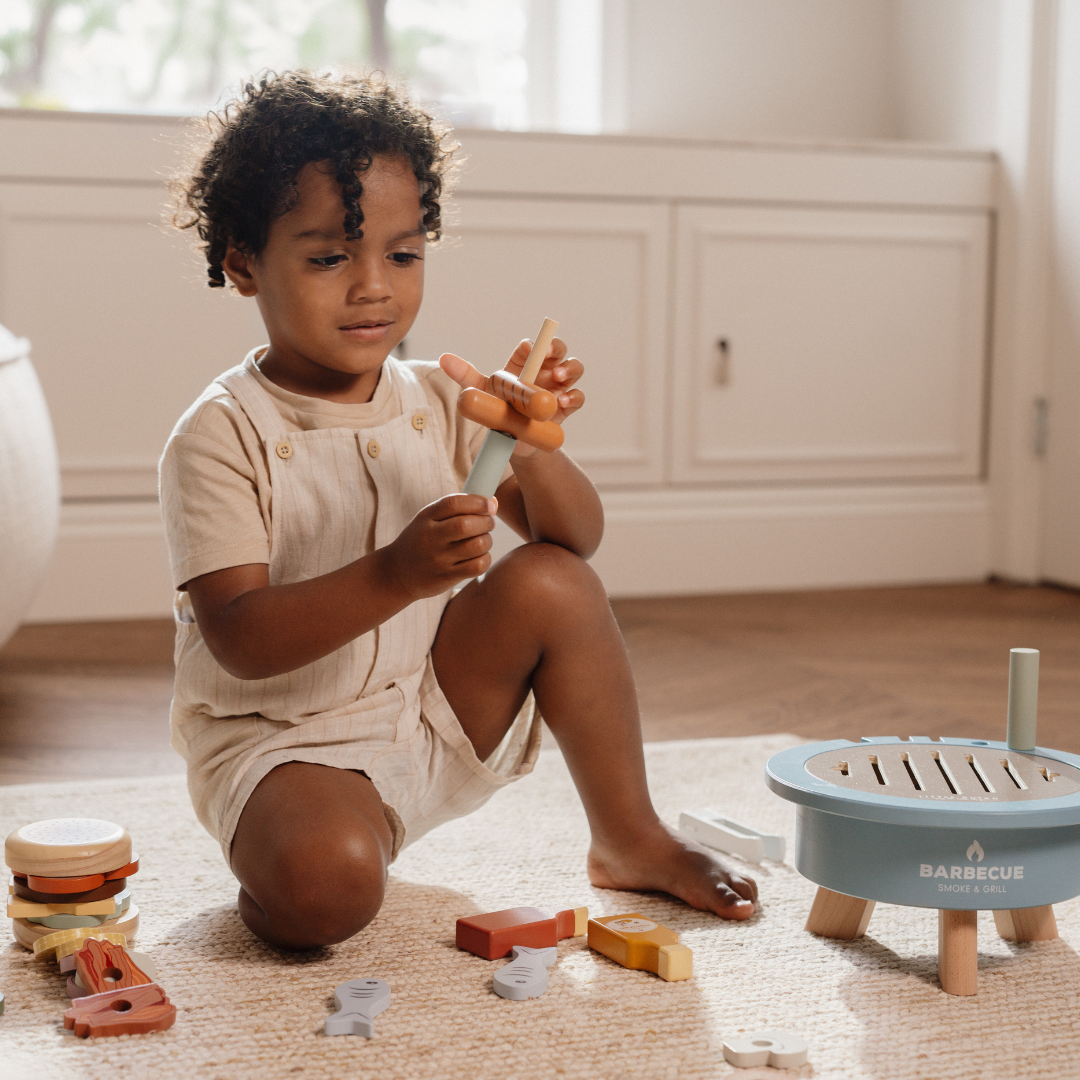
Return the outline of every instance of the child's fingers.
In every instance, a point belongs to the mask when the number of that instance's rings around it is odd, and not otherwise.
[[[533,340],[523,339],[511,355],[504,368],[515,375],[519,375],[527,360],[533,345]],[[566,356],[567,348],[566,344],[561,338],[553,338],[541,369],[548,370]]]
[[[479,558],[488,553],[493,545],[493,540],[489,529],[480,534],[469,536],[450,545],[450,554],[455,568],[464,562]]]
[[[584,374],[584,366],[580,360],[574,357],[554,363],[550,371],[551,379],[549,389],[556,393],[562,388],[568,389],[576,383]]]
[[[553,338],[544,362],[544,367],[549,368],[553,366],[565,357],[567,353],[567,345],[561,338]]]
[[[476,558],[455,564],[454,569],[454,575],[460,579],[477,577],[485,573],[490,569],[492,561],[490,554],[485,553]]]
[[[440,356],[439,363],[443,371],[463,388],[481,388],[485,385],[486,379],[474,366],[455,354],[445,353]]]
[[[527,359],[532,347],[532,341],[527,339],[523,339],[511,354],[505,366],[505,370],[510,371],[512,374],[519,375]]]
[[[557,402],[563,419],[564,418],[581,408],[585,400],[585,394],[579,389],[574,389],[558,395]]]
[[[427,508],[433,521],[443,521],[463,515],[474,515],[492,517],[498,512],[498,499],[473,494],[460,493],[442,497]]]

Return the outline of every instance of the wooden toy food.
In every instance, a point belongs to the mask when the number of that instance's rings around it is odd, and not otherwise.
[[[7,908],[16,940],[26,948],[34,948],[37,941],[56,932],[87,930],[120,934],[130,941],[138,928],[138,914],[126,882],[138,872],[138,855],[133,853],[130,836],[122,826],[96,818],[59,818],[36,822],[16,828],[5,839],[5,860],[13,873]]]
[[[547,989],[549,981],[548,970],[557,960],[557,951],[555,947],[537,949],[524,946],[513,946],[511,963],[496,971],[493,982],[494,992],[505,999],[518,1001],[541,996]]]
[[[458,409],[464,415],[490,429],[464,485],[465,493],[493,496],[518,439],[548,451],[560,448],[563,436],[561,425],[540,419],[550,406],[546,397],[554,397],[534,384],[558,326],[556,321],[545,318],[521,373],[516,378],[505,372],[497,373],[501,378],[490,377],[483,390],[471,389],[463,391],[458,400]],[[555,415],[553,408],[546,416]]]
[[[113,932],[102,932],[100,928],[79,928],[65,931],[56,931],[38,938],[32,944],[35,960],[55,960],[59,962],[72,955],[90,938],[109,941],[126,947],[127,939],[125,934]]]
[[[376,979],[354,979],[339,985],[334,992],[335,1004],[337,1011],[324,1021],[324,1034],[328,1036],[355,1035],[370,1038],[374,1036],[373,1019],[390,1007],[392,991],[386,982]]]
[[[90,938],[75,954],[78,982],[92,994],[139,985],[152,983],[152,978],[138,967],[123,946]]]
[[[120,918],[106,922],[94,927],[84,927],[58,930],[22,919],[12,919],[12,929],[16,940],[27,949],[34,949],[38,939],[50,937],[55,934],[67,934],[85,931],[92,935],[97,931],[122,935],[129,942],[133,940],[138,930],[139,918],[139,908],[132,904]]]
[[[61,903],[90,903],[113,896],[127,888],[127,878],[106,881],[96,888],[80,892],[44,892],[29,887],[27,877],[15,875],[8,892],[14,897],[36,903],[48,904]],[[35,877],[35,881],[44,880]],[[50,879],[44,879],[47,883]]]
[[[498,959],[507,956],[516,944],[538,949],[556,946],[562,938],[585,935],[588,918],[588,908],[567,909],[554,914],[532,907],[521,907],[457,919],[456,944],[460,948],[488,960]]]
[[[74,1000],[72,1005],[64,1014],[64,1026],[80,1037],[96,1037],[143,1033],[166,1030],[175,1023],[176,1009],[169,1001],[163,989],[154,982],[95,994]]]
[[[692,978],[692,951],[686,946],[679,944],[677,933],[636,912],[588,920],[588,945],[592,948],[625,967],[653,972],[666,981],[680,981]]]
[[[5,862],[16,875],[41,875],[50,879],[72,876],[95,876],[116,870],[131,862],[131,839],[123,827],[99,819],[79,818],[60,818],[33,823],[14,830],[5,840]],[[104,883],[103,879],[68,891],[84,891]],[[52,892],[61,891],[52,881]],[[41,887],[30,883],[33,888]]]
[[[796,1069],[807,1063],[809,1047],[801,1036],[789,1031],[768,1030],[724,1039],[723,1048],[725,1060],[732,1065],[742,1068],[768,1066],[781,1069]]]

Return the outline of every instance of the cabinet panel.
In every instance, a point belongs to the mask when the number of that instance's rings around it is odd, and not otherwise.
[[[648,204],[461,197],[448,242],[427,254],[425,301],[418,321],[405,343],[409,356],[435,360],[444,351],[459,353],[486,374],[501,367],[517,342],[536,333],[545,314],[556,319],[572,354],[581,357],[587,371],[579,385],[586,394],[586,406],[566,423],[566,449],[598,484],[656,483],[662,479],[663,374],[666,313],[668,210]]]
[[[672,477],[675,481],[750,482],[851,479],[970,478],[980,474],[985,367],[988,223],[985,215],[822,210],[680,207],[676,267]]]
[[[175,421],[216,374],[240,362],[248,349],[266,340],[255,302],[206,288],[203,267],[184,237],[168,233],[159,223],[165,192],[160,188],[0,184],[0,321],[32,342],[32,357],[46,393],[58,442],[65,496],[114,497],[156,495],[156,463]]]

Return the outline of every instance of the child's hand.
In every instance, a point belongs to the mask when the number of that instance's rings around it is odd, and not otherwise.
[[[585,397],[581,389],[571,389],[583,375],[584,367],[579,359],[567,356],[567,346],[563,340],[557,337],[552,342],[542,366],[535,380],[535,384],[553,393],[556,397],[559,408],[551,420],[561,424],[565,418],[582,407]],[[506,364],[504,369],[519,377],[532,347],[532,341],[522,340]]]
[[[388,571],[391,578],[413,601],[443,593],[461,581],[485,573],[491,564],[490,552],[497,501],[478,495],[454,494],[443,497],[420,510],[397,538],[383,550],[389,562]]]
[[[558,410],[551,419],[560,424],[571,414],[581,408],[585,399],[581,389],[571,389],[584,373],[583,364],[576,358],[567,358],[567,345],[560,339],[555,337],[534,383],[556,395]],[[475,367],[457,355],[447,353],[440,356],[440,367],[463,388],[487,389],[487,379]],[[505,366],[505,370],[519,376],[532,347],[532,342],[526,339],[519,344]],[[538,452],[535,448],[519,441],[514,451],[514,457],[531,456]]]

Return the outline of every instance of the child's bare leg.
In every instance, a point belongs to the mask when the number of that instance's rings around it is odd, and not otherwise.
[[[433,649],[433,661],[439,684],[482,761],[496,748],[532,686],[541,712],[558,741],[583,802],[593,835],[588,864],[590,879],[598,887],[669,892],[697,908],[735,919],[751,916],[757,887],[704,848],[667,828],[656,816],[647,788],[636,694],[625,648],[600,581],[584,561],[559,546],[532,543],[519,548],[494,565],[484,580],[471,583],[448,604]]]
[[[382,903],[392,842],[379,795],[369,779],[358,772],[292,761],[273,769],[258,785],[244,806],[231,847],[231,866],[241,885],[238,910],[247,926],[259,937],[281,948],[298,949],[334,944],[355,935],[375,917]]]

